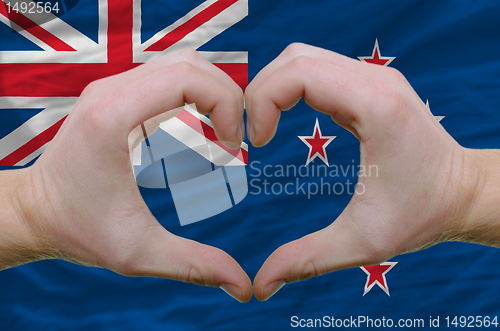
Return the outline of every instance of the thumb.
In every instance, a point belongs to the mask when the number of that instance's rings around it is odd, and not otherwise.
[[[246,302],[250,300],[252,295],[252,285],[250,279],[237,262],[225,252],[217,248],[173,235],[158,224],[148,231],[143,240],[143,244],[130,265],[124,270],[117,271],[128,276],[148,276],[165,278],[207,286],[218,287],[240,302]]]
[[[370,249],[358,242],[359,234],[355,231],[356,227],[343,212],[336,221],[326,228],[281,246],[269,256],[254,279],[254,294],[257,299],[263,301],[267,300],[286,284],[304,280],[338,270],[352,267],[373,264],[375,254],[369,254]]]

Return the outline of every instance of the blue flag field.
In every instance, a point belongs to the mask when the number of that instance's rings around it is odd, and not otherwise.
[[[302,42],[362,60],[399,69],[445,129],[460,145],[470,148],[500,148],[500,1],[438,1],[256,0],[136,0],[72,0],[64,10],[64,1],[43,1],[66,11],[49,17],[9,12],[8,0],[0,0],[0,171],[32,165],[50,142],[85,87],[91,81],[124,71],[179,48],[193,48],[231,76],[243,88],[291,43]],[[497,329],[500,325],[500,249],[459,242],[446,242],[418,252],[400,255],[378,266],[343,270],[285,286],[266,302],[239,303],[219,289],[156,278],[125,277],[104,269],[85,267],[59,260],[46,260],[0,271],[0,330],[277,330],[346,328],[373,329],[405,328],[412,329],[460,329],[466,327]],[[161,185],[143,185],[138,176],[139,190],[154,216],[171,233],[222,249],[236,260],[253,280],[266,258],[278,247],[329,225],[340,215],[352,196],[359,171],[359,140],[324,114],[315,111],[303,101],[282,114],[275,137],[266,147],[254,148],[248,140],[240,160],[248,165],[231,168],[194,152],[185,157],[203,163],[204,171],[192,170],[191,177],[200,176],[195,185],[169,177],[167,159],[148,160],[155,137],[142,144],[142,165],[156,163]],[[199,188],[212,189],[216,182],[220,206],[206,213],[191,214],[184,199]],[[308,160],[310,149],[305,139],[313,139],[316,133],[329,140],[323,156]],[[192,147],[168,131],[162,132],[169,145],[191,153]],[[210,126],[202,121],[199,131],[209,139]],[[174,161],[170,166],[184,172]]]

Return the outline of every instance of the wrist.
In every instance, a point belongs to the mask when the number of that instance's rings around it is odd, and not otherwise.
[[[474,243],[483,245],[500,247],[500,175],[497,168],[500,164],[500,150],[482,150],[464,149],[464,160],[463,167],[465,182],[462,184],[465,185],[464,193],[458,192],[457,194],[465,195],[464,211],[462,216],[458,221],[458,226],[454,240]]]
[[[33,211],[27,207],[33,203],[31,200],[30,175],[30,167],[25,169],[5,171],[0,172],[0,214],[0,222],[2,229],[0,233],[0,270],[39,260],[44,256],[43,252],[40,248],[40,242],[39,238],[30,225],[29,215],[33,215]]]

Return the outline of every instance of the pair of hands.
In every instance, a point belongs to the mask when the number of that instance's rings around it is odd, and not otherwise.
[[[188,103],[195,103],[200,113],[209,114],[219,140],[240,144],[244,136],[244,97],[240,88],[223,72],[191,50],[182,50],[123,73],[91,83],[83,92],[71,113],[46,151],[33,166],[16,172],[16,179],[20,186],[17,210],[25,231],[21,236],[32,260],[44,258],[60,258],[85,265],[104,267],[127,276],[154,276],[219,287],[241,302],[251,300],[252,282],[236,261],[221,250],[173,235],[159,224],[143,201],[134,178],[129,152],[129,133],[142,123],[155,116]],[[445,240],[457,239],[470,212],[478,181],[473,171],[468,150],[461,147],[438,123],[402,75],[395,69],[363,63],[329,51],[301,44],[292,44],[277,58],[260,72],[246,89],[247,133],[253,145],[262,147],[275,135],[281,111],[290,109],[303,97],[312,108],[330,115],[334,121],[360,139],[361,165],[377,165],[380,176],[359,178],[366,188],[365,194],[354,196],[337,220],[324,229],[278,248],[266,261],[254,280],[253,292],[258,300],[266,300],[284,284],[302,280],[344,268],[381,263],[398,254],[420,249]]]

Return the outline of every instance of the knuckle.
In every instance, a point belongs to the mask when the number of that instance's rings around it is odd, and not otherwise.
[[[386,109],[390,109],[391,111],[395,111],[399,109],[401,109],[401,105],[403,101],[403,99],[399,89],[392,86],[384,86],[386,87],[380,86],[382,87],[377,88],[377,92],[380,97],[385,105],[387,105]]]
[[[103,90],[104,85],[103,80],[105,79],[100,79],[98,80],[92,81],[92,82],[88,84],[82,92],[80,96],[81,97],[89,97],[98,93]]]
[[[302,269],[302,271],[298,278],[299,278],[300,281],[309,279],[310,278],[319,276],[325,272],[321,270],[325,269],[323,268],[319,268],[316,261],[312,260],[311,261],[307,261],[304,265]]]
[[[297,57],[292,61],[292,62],[296,69],[300,71],[310,72],[313,69],[317,62],[314,58],[306,56],[301,55]]]
[[[119,103],[124,100],[130,99],[130,96],[125,94],[123,90],[115,90],[104,95],[96,97],[86,101],[83,107],[80,107],[80,116],[82,127],[86,132],[87,135],[97,137],[111,137],[110,135],[114,134],[116,128],[120,128],[123,123],[123,117],[124,109],[119,107]]]
[[[384,67],[385,73],[385,75],[387,75],[391,77],[394,80],[399,83],[406,83],[407,81],[403,74],[398,70],[392,67]]]
[[[207,271],[202,261],[209,259],[210,257],[204,249],[198,245],[195,245],[188,248],[189,256],[196,256],[202,258],[200,259],[186,260],[182,266],[176,271],[175,279],[188,283],[192,283],[197,285],[201,285],[216,286],[214,278],[213,280],[213,275],[207,274]]]
[[[100,134],[106,131],[106,127],[107,119],[111,115],[113,107],[112,98],[98,98],[88,103],[84,110],[82,115],[85,126],[92,131]]]
[[[183,61],[194,62],[200,59],[201,56],[200,55],[196,50],[189,48],[185,48],[180,50],[177,52],[178,55]]]
[[[372,104],[377,106],[374,113],[378,119],[391,123],[407,113],[406,111],[409,107],[408,90],[409,85],[405,77],[396,69],[389,67],[382,67],[380,73],[383,77],[380,79],[369,79],[364,87],[364,90],[369,92],[367,96]]]
[[[284,53],[291,56],[291,57],[295,57],[299,56],[304,53],[305,50],[308,46],[305,44],[298,42],[294,42],[286,47]]]
[[[375,104],[379,105],[377,115],[378,116],[385,120],[388,120],[392,118],[396,118],[403,113],[406,108],[405,105],[406,101],[401,90],[398,86],[394,86],[390,84],[377,84],[373,90],[374,95],[372,97],[376,100]]]
[[[182,61],[172,65],[169,68],[170,73],[174,76],[175,79],[180,79],[184,78],[190,74],[194,67],[192,64],[186,61]]]
[[[120,100],[116,90],[114,91],[107,91],[103,93],[109,85],[109,79],[101,79],[92,82],[86,86],[80,97],[74,111],[78,112],[83,124],[83,127],[92,131],[92,132],[103,133],[102,129],[105,129],[104,125],[110,121],[105,120],[113,113],[115,107],[115,100]]]
[[[186,281],[184,282],[191,283],[198,285],[205,285],[205,282],[199,271],[196,267],[191,267],[185,275],[184,278],[180,278]]]

